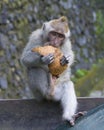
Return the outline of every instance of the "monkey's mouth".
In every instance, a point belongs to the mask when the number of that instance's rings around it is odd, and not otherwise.
[[[58,48],[58,45],[54,44],[51,44],[52,46]]]
[[[55,41],[51,41],[50,45],[57,48],[61,45],[58,43],[53,42]]]

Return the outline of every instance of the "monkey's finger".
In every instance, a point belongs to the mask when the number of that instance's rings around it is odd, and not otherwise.
[[[64,55],[61,60],[64,61],[66,58]]]
[[[48,55],[41,57],[43,63],[47,64],[47,65],[52,63],[54,60],[54,55],[52,54],[48,54]]]
[[[66,59],[65,56],[63,56],[60,61],[63,63]]]
[[[53,59],[51,59],[49,63],[50,64],[55,60]]]
[[[68,61],[64,55],[60,61],[61,65],[65,65],[68,64]]]
[[[79,112],[75,114],[74,114],[73,118],[74,116],[75,120],[78,118],[87,114],[87,111],[81,111],[83,112]]]
[[[66,60],[69,62],[71,58],[70,54],[69,56],[66,56]]]
[[[75,125],[75,119],[74,121],[73,119],[69,121],[70,125],[73,126]]]
[[[51,53],[47,55],[48,57],[53,58],[54,58],[54,54]]]
[[[41,56],[41,61],[46,64],[49,64],[50,60],[49,57],[45,56],[43,56],[42,58]]]
[[[48,57],[50,61],[51,64],[54,60],[54,55],[53,54],[49,54]]]
[[[75,124],[75,119],[73,118],[70,120],[66,120],[67,123],[69,123],[69,125],[74,126]]]
[[[50,64],[54,61],[54,57],[52,57],[54,56],[50,57],[49,61],[50,60],[49,64]]]

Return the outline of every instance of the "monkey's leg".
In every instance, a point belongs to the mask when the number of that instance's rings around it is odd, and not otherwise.
[[[32,92],[37,99],[39,98],[37,97],[45,97],[47,94],[49,87],[49,83],[48,79],[49,75],[44,69],[38,68],[35,68],[28,70],[28,75],[29,85]],[[37,91],[39,93],[37,96]]]
[[[55,85],[57,78],[58,77],[52,76],[50,73],[50,86],[48,94],[47,98],[48,96],[48,98],[52,98],[54,94],[55,88],[56,86]]]
[[[54,76],[51,75],[51,85],[52,83],[51,88],[51,93],[49,93],[53,96],[54,95],[54,91],[56,86],[55,83],[56,85],[56,81],[58,77]]]
[[[63,90],[63,94],[61,99],[61,103],[63,108],[63,119],[70,122],[71,125],[71,121],[73,120],[73,117],[76,111],[77,105],[77,101],[76,97],[73,83],[71,81],[67,81],[69,82],[64,83]]]

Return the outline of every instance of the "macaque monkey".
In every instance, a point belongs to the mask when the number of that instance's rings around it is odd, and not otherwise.
[[[54,54],[51,53],[47,55],[43,56],[36,52],[31,51],[33,48],[41,46],[45,46],[47,44],[60,49],[64,55],[63,56],[60,60],[60,64],[62,65],[66,65],[68,66],[67,69],[61,74],[57,76],[59,77],[55,77],[55,81],[53,85],[55,86],[54,89],[54,93],[51,98],[53,100],[60,101],[63,109],[63,119],[69,121],[70,125],[74,125],[75,119],[75,117],[79,117],[77,116],[82,114],[81,113],[75,114],[77,107],[77,101],[73,83],[70,79],[70,68],[74,60],[74,55],[71,47],[71,43],[69,38],[70,36],[70,31],[68,26],[68,22],[67,18],[63,16],[62,18],[52,20],[43,24],[42,28],[39,29],[33,32],[30,36],[28,44],[26,46],[23,51],[21,59],[22,62],[27,69],[29,82],[29,85],[34,95],[37,100],[41,100],[43,98],[49,99],[48,98],[47,94],[48,96],[51,87],[52,81],[53,80],[54,82],[54,78],[51,81],[50,76],[50,74],[48,65],[52,63],[54,60]]]

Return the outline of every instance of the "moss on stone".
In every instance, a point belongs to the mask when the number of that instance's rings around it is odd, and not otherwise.
[[[89,96],[89,94],[90,94],[92,90],[97,90],[95,89],[100,90],[104,89],[104,60],[101,60],[98,64],[94,64],[92,67],[85,76],[77,80],[75,84],[76,89],[78,96]]]

